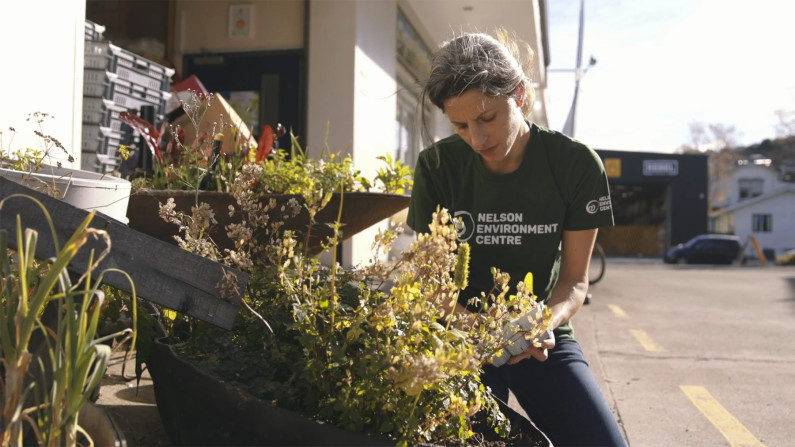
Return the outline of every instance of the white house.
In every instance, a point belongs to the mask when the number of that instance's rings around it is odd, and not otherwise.
[[[783,176],[770,166],[769,160],[761,159],[741,161],[730,177],[730,193],[724,207],[709,214],[712,231],[719,233],[732,233],[737,235],[744,241],[748,241],[753,236],[769,261],[789,249],[795,248],[795,183],[783,181]],[[745,255],[752,255],[754,248],[750,244]]]

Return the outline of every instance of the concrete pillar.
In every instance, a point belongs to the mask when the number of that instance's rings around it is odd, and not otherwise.
[[[319,157],[325,146],[333,153],[351,154],[355,168],[371,181],[381,164],[377,156],[394,153],[397,144],[396,103],[396,45],[397,5],[395,0],[312,0],[309,5],[308,78],[308,137],[304,147],[312,157]],[[372,227],[343,244],[343,265],[355,265],[367,261],[372,255],[370,247],[378,228]]]

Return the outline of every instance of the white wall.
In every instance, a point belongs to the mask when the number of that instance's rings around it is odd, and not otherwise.
[[[67,155],[59,150],[52,154],[67,167],[79,168],[82,133],[82,108],[85,14],[85,0],[7,0],[0,3],[0,33],[2,69],[0,88],[0,128],[2,134],[0,149],[14,151],[28,147],[35,149],[44,149],[43,141],[32,133],[39,128],[27,120],[29,113],[38,112],[51,114],[55,118],[42,123],[42,131],[60,141],[75,159],[75,163],[67,163]],[[9,126],[16,129],[12,142]]]
[[[751,165],[749,166],[740,166],[736,167],[731,176],[731,181],[730,204],[734,204],[740,202],[739,193],[739,179],[763,179],[764,183],[762,193],[766,193],[776,188],[779,184],[777,172],[773,168],[762,166]]]
[[[313,0],[310,4],[310,32],[308,50],[309,70],[308,93],[308,136],[306,145],[311,156],[318,157],[327,143],[329,151],[352,155],[354,165],[365,177],[372,179],[382,163],[375,157],[393,153],[397,145],[396,106],[396,40],[397,6],[394,0],[373,1],[369,0]],[[343,245],[343,265],[353,265],[367,262],[372,255],[371,244],[378,229],[377,225],[358,234]]]
[[[753,234],[762,249],[774,249],[777,255],[788,249],[795,248],[795,193],[789,192],[777,196],[769,200],[737,209],[734,213],[735,232],[744,242]],[[753,214],[772,214],[772,232],[756,233],[752,232],[752,218]]]
[[[303,48],[304,20],[304,2],[297,0],[217,0],[211,1],[177,0],[177,49],[174,63],[181,70],[183,54],[205,52],[237,52]],[[230,5],[251,5],[251,31],[249,36],[229,36],[229,23]]]

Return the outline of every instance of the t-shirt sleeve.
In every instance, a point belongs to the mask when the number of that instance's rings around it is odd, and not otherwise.
[[[567,211],[563,229],[572,231],[583,230],[609,226],[614,224],[608,179],[602,162],[597,153],[587,146],[579,146],[574,152],[570,162],[565,164],[566,177],[564,198],[567,203]]]
[[[427,152],[421,154],[415,166],[413,184],[407,219],[407,225],[416,232],[423,233],[428,233],[433,214],[439,204],[439,197],[435,188],[432,173],[432,169],[429,165],[429,158]]]

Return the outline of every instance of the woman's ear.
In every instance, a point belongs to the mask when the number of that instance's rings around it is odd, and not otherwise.
[[[520,109],[523,105],[526,98],[526,91],[524,82],[521,82],[514,91],[514,97],[518,106]]]

